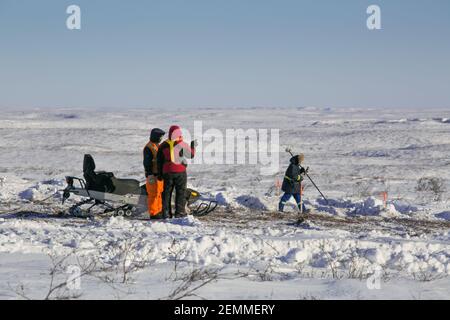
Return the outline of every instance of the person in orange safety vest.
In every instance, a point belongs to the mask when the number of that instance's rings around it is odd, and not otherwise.
[[[148,212],[151,219],[158,219],[162,218],[162,194],[164,187],[164,182],[158,179],[157,154],[159,146],[165,133],[162,129],[154,128],[151,132],[149,141],[144,148],[143,152],[144,158],[143,162],[146,179],[146,188],[148,196]]]

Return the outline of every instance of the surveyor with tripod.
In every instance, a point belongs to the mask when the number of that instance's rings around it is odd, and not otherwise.
[[[290,160],[290,164],[285,174],[282,185],[282,191],[286,193],[281,197],[278,208],[280,212],[283,212],[285,204],[289,201],[291,197],[294,197],[300,212],[306,212],[305,206],[302,200],[302,182],[305,174],[307,174],[308,169],[303,168],[301,165],[304,160],[304,154],[293,156]]]
[[[306,209],[303,200],[303,191],[302,182],[305,175],[317,190],[328,205],[328,200],[308,174],[309,167],[305,168],[301,165],[304,161],[304,155],[302,154],[294,156],[294,155],[290,147],[287,147],[286,150],[291,156],[290,165],[287,170],[282,185],[282,189],[285,193],[280,200],[279,205],[279,211],[283,212],[286,202],[289,201],[292,196],[295,198],[300,213],[306,213]]]

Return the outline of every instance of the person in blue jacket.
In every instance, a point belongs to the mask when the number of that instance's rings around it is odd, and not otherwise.
[[[282,190],[284,194],[281,198],[279,204],[279,211],[283,213],[285,204],[289,201],[292,196],[295,200],[300,211],[301,202],[302,204],[301,185],[303,180],[303,176],[306,174],[308,169],[305,170],[301,165],[304,160],[304,154],[299,155],[293,156],[290,160],[290,165],[286,171],[284,179],[282,185]],[[303,212],[307,212],[304,203],[303,206]]]

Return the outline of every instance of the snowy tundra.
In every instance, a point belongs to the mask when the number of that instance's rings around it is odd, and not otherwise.
[[[185,110],[106,110],[58,109],[2,110],[0,119],[0,299],[60,299],[64,298],[93,299],[382,299],[450,299],[450,110],[325,109],[313,108],[200,108]],[[94,155],[98,170],[113,171],[117,177],[143,180],[142,151],[152,127],[168,128],[173,123],[193,131],[194,121],[202,121],[203,130],[214,129],[224,132],[228,129],[279,129],[279,167],[269,175],[261,175],[261,164],[217,164],[193,163],[188,166],[189,185],[220,203],[219,209],[207,216],[155,221],[117,217],[77,218],[57,215],[79,199],[70,199],[67,205],[60,205],[66,175],[82,176],[82,156],[87,153]],[[283,215],[275,212],[280,194],[279,185],[291,157],[283,150],[289,145],[297,153],[304,153],[310,175],[330,201],[324,201],[309,181],[305,181],[305,203],[311,211],[305,223],[298,224],[295,204],[291,204]]]

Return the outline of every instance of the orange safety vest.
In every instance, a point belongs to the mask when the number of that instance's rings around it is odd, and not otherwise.
[[[157,159],[158,145],[150,141],[146,144],[146,145],[144,149],[147,148],[149,148],[152,153],[152,171],[155,176],[158,172],[157,163]]]

